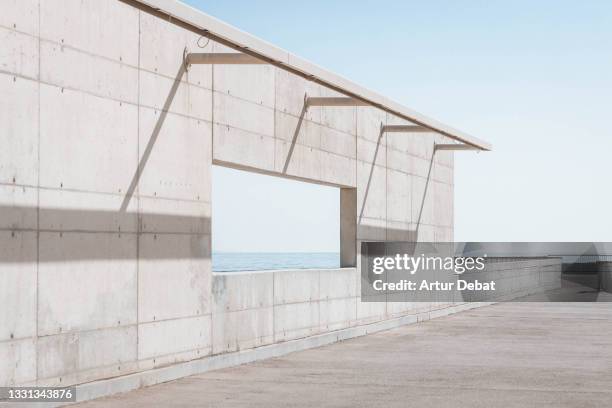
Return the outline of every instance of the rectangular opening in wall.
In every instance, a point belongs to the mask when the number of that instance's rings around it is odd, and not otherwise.
[[[212,272],[226,272],[289,269],[321,269],[338,268],[340,264],[340,189],[322,185],[217,166],[213,166],[212,199]]]

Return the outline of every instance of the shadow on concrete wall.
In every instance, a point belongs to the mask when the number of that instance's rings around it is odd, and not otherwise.
[[[81,260],[144,259],[210,259],[210,217],[175,215],[148,213],[143,214],[99,210],[56,209],[29,207],[0,206],[0,224],[11,226],[16,220],[21,220],[20,226],[41,220],[41,229],[7,228],[0,230],[0,234],[4,234],[0,251],[0,263],[72,261]],[[24,243],[26,239],[36,240],[39,232],[38,244],[41,248],[37,251],[36,246]],[[12,238],[16,240],[14,244],[9,243]],[[32,236],[26,237],[29,232]]]
[[[283,168],[282,174],[286,174],[288,169],[297,140],[300,130],[302,126],[303,120],[308,108],[307,101],[307,95],[305,95],[302,109],[295,129],[290,147]]]
[[[10,231],[12,237],[17,239],[21,233],[37,231],[41,234],[57,234],[57,238],[62,239],[65,234],[77,233],[86,234],[100,234],[98,241],[99,245],[77,245],[73,248],[64,248],[39,258],[37,250],[33,256],[27,256],[32,251],[0,251],[0,262],[28,262],[39,261],[44,262],[80,260],[127,259],[125,258],[155,259],[210,258],[210,217],[204,217],[147,213],[139,214],[126,211],[137,187],[141,176],[155,145],[186,70],[185,66],[181,63],[175,76],[173,84],[160,111],[160,115],[155,125],[118,211],[70,209],[57,209],[11,206],[0,206],[0,222],[5,225],[12,225],[11,220],[20,219],[20,226],[32,222],[28,220],[45,220],[41,229],[4,228],[4,231]],[[368,197],[376,161],[384,132],[382,123],[358,220],[359,236],[380,236],[383,231],[386,236],[400,237],[404,240],[413,241],[417,240],[424,205],[430,181],[435,151],[433,151],[415,230],[392,229],[360,225]],[[115,235],[118,240],[123,237],[149,235],[156,241],[158,235],[181,235],[190,237],[181,243],[173,243],[169,242],[165,245],[155,245],[156,251],[112,251],[112,245],[106,245],[103,241],[109,239],[109,235]],[[308,108],[306,96],[293,136],[290,148],[281,173],[286,174]],[[105,250],[100,249],[105,245]]]
[[[385,229],[387,236],[402,237],[402,240],[411,241],[417,241],[422,218],[423,210],[431,178],[431,174],[435,157],[436,149],[434,148],[429,162],[429,166],[425,186],[421,200],[421,203],[415,229],[406,231],[394,229],[393,230]],[[383,125],[381,122],[380,130],[373,158],[372,159],[371,166],[365,190],[363,199],[361,204],[361,208],[357,223],[361,233],[360,235],[375,236],[370,234],[375,234],[381,230],[380,228],[364,226],[361,225],[362,219],[369,193],[371,183],[381,142],[384,134]]]
[[[120,209],[121,212],[125,212],[139,182],[141,175],[153,149],[173,100],[176,94],[182,78],[186,71],[185,65],[182,62],[174,79],[173,84],[161,110],[160,116],[158,119],[140,160],[139,164],[128,188]]]
[[[416,225],[415,235],[418,237],[419,228],[420,228],[423,210],[426,198],[429,185],[430,185],[431,173],[433,166],[436,151],[435,147],[432,151],[432,155],[429,164],[428,173],[423,194],[421,201],[421,205],[419,210],[419,214]]]
[[[376,161],[378,154],[382,138],[384,134],[383,130],[383,126],[381,122],[381,124],[374,154],[372,161],[367,183],[365,188],[364,197],[361,206],[361,210],[358,219],[358,225],[361,225],[363,215],[365,208],[365,206],[369,193],[371,182],[376,164]]]

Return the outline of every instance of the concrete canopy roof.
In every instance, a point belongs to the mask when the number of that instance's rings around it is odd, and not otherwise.
[[[346,95],[365,102],[370,105],[446,136],[459,142],[464,143],[482,150],[492,150],[491,144],[423,115],[388,98],[359,85],[341,76],[320,67],[271,44],[219,20],[177,0],[132,0],[184,24],[205,36],[240,51],[265,60],[271,64],[296,74]]]

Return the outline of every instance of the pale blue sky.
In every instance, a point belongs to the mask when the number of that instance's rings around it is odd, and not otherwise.
[[[335,188],[221,167],[213,166],[212,244],[214,252],[339,252],[339,191]]]
[[[210,14],[439,120],[493,143],[495,152],[477,154],[466,152],[456,154],[455,240],[462,241],[612,241],[612,2],[608,1],[375,1],[219,1],[189,0],[190,4]]]

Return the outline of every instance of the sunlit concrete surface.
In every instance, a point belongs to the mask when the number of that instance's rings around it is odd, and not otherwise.
[[[413,325],[403,327],[281,357],[195,376],[81,404],[82,407],[110,406],[119,407],[162,406],[199,407],[275,407],[298,406],[368,407],[372,406],[421,407],[610,407],[612,399],[612,303],[501,303]]]

